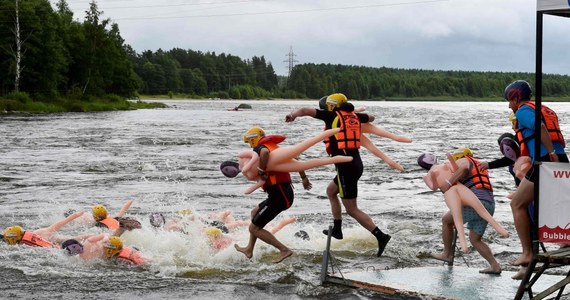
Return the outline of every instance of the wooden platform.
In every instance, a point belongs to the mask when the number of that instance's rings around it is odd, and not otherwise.
[[[516,273],[503,271],[500,275],[479,274],[478,269],[457,266],[449,267],[443,266],[441,267],[424,267],[362,272],[351,272],[344,274],[337,273],[332,275],[328,275],[325,282],[340,284],[358,288],[364,288],[388,295],[434,299],[460,299],[465,300],[472,299],[477,300],[490,299],[513,299],[521,282],[510,278]],[[565,276],[547,275],[543,274],[533,287],[538,290],[543,290],[562,280]]]
[[[561,299],[565,286],[570,283],[570,272],[569,270],[566,276],[558,276],[559,280],[550,285],[548,288],[541,288],[536,285],[537,282],[541,281],[544,276],[544,272],[548,269],[560,267],[564,267],[570,265],[570,247],[568,247],[553,251],[542,253],[535,255],[529,266],[528,270],[517,291],[515,299],[522,299],[525,294],[532,299],[542,299],[558,291],[556,295],[556,299]]]

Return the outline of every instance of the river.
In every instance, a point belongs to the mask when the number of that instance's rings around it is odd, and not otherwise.
[[[151,261],[143,271],[113,266],[101,261],[85,262],[66,255],[61,250],[10,246],[0,242],[0,298],[35,299],[93,298],[104,299],[320,299],[357,299],[380,298],[376,293],[329,285],[321,286],[319,281],[320,265],[327,238],[320,232],[333,221],[324,189],[335,173],[333,167],[327,166],[307,171],[314,188],[305,192],[297,174],[293,174],[296,195],[294,205],[277,218],[294,217],[298,220],[277,233],[277,237],[296,253],[278,265],[270,262],[278,252],[259,241],[251,261],[230,247],[218,252],[211,250],[204,236],[156,230],[149,225],[148,217],[151,212],[162,212],[169,218],[182,209],[190,209],[199,217],[228,209],[236,219],[248,220],[251,209],[264,199],[264,193],[259,191],[247,196],[242,193],[251,184],[242,175],[232,179],[222,176],[219,166],[222,161],[236,159],[238,153],[248,149],[241,136],[251,126],[262,126],[268,134],[280,134],[288,136],[283,145],[292,144],[322,132],[322,121],[306,117],[285,124],[284,116],[297,107],[306,106],[317,107],[317,101],[265,101],[175,100],[163,102],[171,107],[164,109],[39,115],[19,114],[0,115],[0,229],[17,224],[29,230],[45,227],[62,218],[68,209],[89,211],[93,205],[104,204],[112,214],[118,212],[128,199],[135,200],[127,215],[141,221],[143,228],[124,233],[124,244],[137,246]],[[477,158],[489,160],[500,157],[497,139],[503,132],[511,132],[507,102],[377,102],[355,101],[355,105],[375,115],[377,126],[414,139],[410,145],[372,136],[377,146],[406,169],[400,173],[365,150],[361,150],[365,169],[359,185],[358,205],[369,214],[382,230],[391,234],[392,238],[382,257],[376,258],[376,239],[349,217],[345,215],[342,241],[332,240],[332,252],[344,270],[357,270],[442,265],[429,257],[429,252],[441,250],[441,215],[447,210],[441,194],[430,192],[421,179],[426,172],[417,165],[416,158],[425,151],[435,152],[443,160],[443,154],[458,147],[470,147]],[[514,189],[514,182],[505,168],[490,171],[497,203],[495,217],[512,235],[503,239],[489,227],[484,237],[505,270],[517,270],[507,264],[518,256],[520,249],[506,195]],[[558,112],[563,132],[570,134],[570,103],[545,103]],[[487,262],[473,250],[455,262],[475,268],[484,268]],[[98,229],[86,228],[73,222],[62,229],[62,234],[96,233]],[[324,157],[324,147],[320,143],[304,153],[299,159]],[[247,243],[247,231],[243,227],[231,235],[242,246]],[[249,103],[253,110],[227,111],[240,103]],[[302,229],[309,234],[310,240],[299,239],[293,234]]]

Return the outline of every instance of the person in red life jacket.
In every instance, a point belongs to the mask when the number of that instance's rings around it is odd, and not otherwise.
[[[6,228],[3,233],[3,238],[9,245],[25,245],[37,247],[52,248],[59,248],[58,244],[67,239],[67,237],[57,236],[56,232],[60,230],[65,225],[83,215],[85,212],[76,212],[48,227],[42,228],[32,231],[28,231],[17,225]]]
[[[337,174],[327,187],[327,195],[329,200],[334,221],[331,235],[337,239],[343,239],[342,228],[342,210],[338,195],[341,199],[347,213],[361,225],[375,236],[378,242],[378,249],[377,256],[381,256],[391,236],[382,232],[368,215],[357,206],[358,182],[363,172],[363,164],[359,153],[361,132],[361,123],[374,122],[374,116],[364,113],[355,113],[353,105],[347,102],[346,95],[339,93],[328,95],[326,102],[327,110],[306,107],[298,109],[287,115],[285,121],[290,122],[294,121],[297,117],[308,116],[322,120],[325,124],[325,129],[340,128],[340,132],[325,141],[327,153],[332,156],[344,155],[354,157],[351,162],[335,164]],[[324,229],[323,233],[328,235],[328,230]]]
[[[248,144],[260,156],[258,171],[261,177],[265,182],[262,189],[268,194],[267,199],[254,208],[251,213],[252,218],[251,223],[248,228],[250,233],[247,246],[241,247],[236,244],[234,246],[236,250],[242,253],[248,258],[252,257],[255,244],[258,238],[278,249],[280,252],[279,256],[272,261],[277,264],[294,253],[283,244],[270,232],[263,228],[272,220],[283,211],[289,209],[293,203],[294,195],[292,183],[290,174],[285,172],[265,172],[271,151],[279,147],[271,138],[271,136],[266,136],[264,130],[259,127],[253,127],[244,133],[244,142]],[[310,189],[311,185],[305,173],[301,171],[299,173],[303,181],[303,185],[306,190]]]
[[[535,153],[535,141],[534,137],[535,131],[535,102],[531,101],[532,90],[527,81],[517,80],[507,86],[504,92],[504,99],[508,101],[509,107],[514,113],[517,121],[516,136],[520,146],[521,156],[530,156],[532,161],[543,161],[568,163],[568,158],[564,150],[565,141],[560,129],[558,117],[553,110],[544,105],[541,106],[542,122],[540,128],[541,132],[540,153]],[[522,254],[510,264],[518,267],[528,265],[533,256],[530,228],[530,221],[527,215],[527,207],[534,199],[534,187],[537,177],[536,167],[534,164],[520,183],[511,201],[511,208],[515,225],[522,247]]]
[[[123,264],[133,266],[141,266],[145,264],[147,260],[140,251],[133,247],[124,246],[121,238],[117,236],[110,236],[103,244],[103,251],[106,258],[114,262],[119,264]]]
[[[112,217],[108,216],[107,208],[103,205],[97,205],[92,208],[92,212],[93,218],[95,222],[95,226],[100,227],[107,228],[112,230],[116,230],[121,227],[125,227],[130,230],[137,228],[141,228],[141,223],[131,218],[127,218],[123,217],[132,204],[134,200],[128,200],[123,206],[120,211],[116,216]]]
[[[452,156],[454,161],[456,161],[458,168],[447,182],[450,187],[459,182],[471,190],[478,198],[490,215],[493,215],[495,210],[495,203],[492,185],[488,175],[488,171],[483,171],[478,167],[479,161],[474,158],[472,151],[468,148],[460,148],[455,150]],[[484,219],[470,206],[462,206],[462,213],[463,222],[468,224],[470,242],[476,250],[490,265],[489,267],[478,271],[481,273],[498,275],[502,272],[501,267],[495,258],[490,248],[482,239],[484,233],[486,229],[488,222]],[[442,218],[442,236],[444,247],[443,252],[438,254],[432,252],[430,257],[447,262],[451,261],[452,249],[454,221],[452,211],[447,211]]]

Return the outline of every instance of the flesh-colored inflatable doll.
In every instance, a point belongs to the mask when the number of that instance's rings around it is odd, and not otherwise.
[[[339,132],[341,130],[337,128],[325,131],[296,145],[281,147],[270,152],[269,159],[267,163],[267,171],[282,172],[297,172],[307,170],[313,168],[330,164],[343,163],[352,161],[352,157],[346,156],[338,156],[300,161],[296,159],[301,153],[322,140]],[[264,185],[265,181],[261,179],[258,173],[259,161],[259,156],[254,150],[250,150],[239,153],[239,164],[242,174],[249,180],[256,181],[256,184],[247,189],[245,193],[249,194]]]
[[[376,146],[366,135],[362,134],[360,138],[361,146],[363,147],[379,158],[385,162],[391,167],[395,169],[400,171],[404,171],[404,168],[399,164],[393,160]],[[395,141],[405,143],[411,143],[412,139],[402,136],[397,135],[393,133],[378,127],[371,123],[362,123],[361,128],[363,133],[372,134],[381,137],[388,138]],[[326,95],[319,100],[319,108],[325,110],[331,110],[327,105],[326,101],[327,97]],[[355,108],[353,111],[362,113],[365,112],[365,108],[361,107],[359,108]]]
[[[433,191],[448,188],[444,193],[444,199],[453,216],[454,224],[457,230],[460,243],[463,252],[468,253],[468,248],[465,235],[462,212],[462,207],[469,206],[475,210],[479,216],[489,223],[501,236],[505,237],[509,236],[508,232],[497,222],[485,208],[475,194],[471,190],[461,183],[454,184],[453,186],[449,187],[449,180],[452,176],[453,172],[457,170],[458,166],[453,158],[451,154],[447,154],[448,162],[439,165],[435,165],[430,168],[428,172],[423,178],[427,186]]]

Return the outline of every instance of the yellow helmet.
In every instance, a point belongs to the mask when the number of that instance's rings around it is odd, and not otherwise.
[[[216,227],[212,227],[205,229],[204,232],[206,235],[212,238],[215,238],[221,235],[222,234],[222,230]]]
[[[23,231],[22,227],[16,225],[16,226],[7,227],[3,233],[4,240],[10,245],[14,245],[16,244],[22,240],[24,233],[24,229]]]
[[[95,221],[100,221],[106,218],[107,218],[107,210],[105,206],[101,205],[97,205],[92,208],[93,219],[94,217]]]
[[[104,247],[104,252],[107,258],[110,258],[117,254],[121,251],[123,247],[123,243],[120,237],[116,236],[111,236],[105,244],[104,242],[103,249]]]
[[[339,108],[342,104],[347,103],[347,98],[344,94],[340,93],[330,94],[326,99],[327,110],[331,111],[335,109],[333,108]]]
[[[454,160],[457,160],[464,157],[465,156],[473,157],[473,153],[472,152],[469,148],[464,147],[456,149],[452,154],[451,154]]]
[[[252,148],[257,147],[259,140],[263,137],[265,137],[265,133],[263,129],[259,127],[252,127],[244,133],[244,143],[249,143],[250,147]]]

